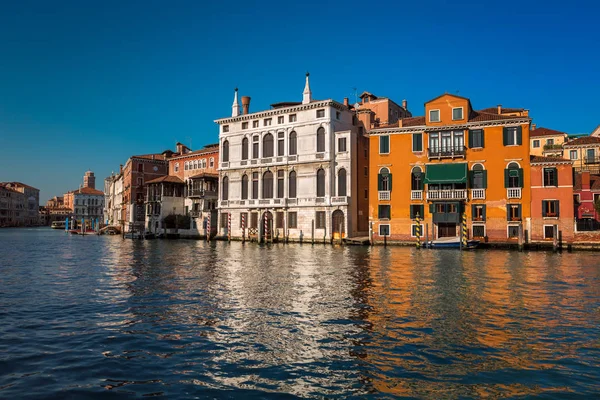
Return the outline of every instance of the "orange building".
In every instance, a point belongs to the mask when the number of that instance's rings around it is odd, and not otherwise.
[[[370,157],[369,218],[372,225],[372,239],[376,242],[385,240],[414,241],[417,234],[417,216],[422,223],[422,237],[425,238],[425,225],[429,228],[428,235],[430,239],[459,236],[463,213],[467,216],[468,236],[492,242],[517,242],[520,227],[530,215],[531,200],[529,191],[530,183],[529,147],[529,128],[531,120],[525,109],[502,109],[501,106],[479,111],[474,110],[468,98],[445,94],[425,103],[425,116],[399,119],[397,123],[370,130]]]
[[[568,243],[573,242],[575,221],[574,217],[573,182],[573,162],[559,157],[551,157],[531,156],[531,225],[527,227],[530,233],[531,242],[544,241],[552,241],[555,233],[559,233],[557,237]]]

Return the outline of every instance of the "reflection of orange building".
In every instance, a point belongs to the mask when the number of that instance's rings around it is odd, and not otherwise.
[[[511,113],[504,113],[500,107],[483,111],[474,111],[468,98],[446,94],[425,103],[425,116],[401,119],[392,125],[378,127],[370,131],[370,160],[369,217],[373,224],[373,241],[382,241],[385,235],[392,240],[414,240],[417,216],[430,226],[431,238],[458,236],[463,212],[467,215],[470,236],[498,242],[517,240],[519,229],[530,215],[530,193],[528,189],[530,185],[529,148],[529,130],[530,120],[527,110],[511,109]]]
[[[572,242],[574,233],[573,175],[572,161],[554,157],[548,157],[532,156],[531,161],[531,216],[530,237],[532,241],[553,240],[555,227],[557,227],[559,236],[563,241]]]

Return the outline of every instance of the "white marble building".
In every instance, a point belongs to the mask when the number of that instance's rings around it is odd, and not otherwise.
[[[123,206],[122,202],[123,194],[123,175],[121,171],[119,174],[113,174],[105,179],[104,190],[105,199],[104,204],[104,220],[103,222],[109,225],[120,225],[120,221],[124,219],[122,215],[123,211]]]
[[[231,117],[215,120],[219,127],[220,154],[219,175],[218,235],[227,235],[228,217],[231,217],[231,237],[265,238],[265,218],[267,238],[312,241],[329,241],[333,238],[339,238],[340,227],[343,236],[353,236],[357,229],[357,207],[354,199],[358,194],[357,182],[351,178],[356,173],[357,131],[354,114],[348,106],[330,99],[321,101],[313,100],[307,73],[302,102],[290,102],[273,104],[271,110],[249,113],[250,97],[242,97],[243,110],[241,114],[236,89]]]

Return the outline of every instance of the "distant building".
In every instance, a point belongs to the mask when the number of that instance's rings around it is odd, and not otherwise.
[[[147,194],[145,198],[146,214],[146,218],[145,225],[148,232],[158,233],[162,232],[166,228],[164,218],[170,215],[184,215],[184,182],[176,176],[163,176],[147,182]],[[185,230],[191,227],[186,225]]]
[[[568,139],[567,133],[546,128],[541,127],[537,128],[535,124],[532,123],[530,133],[530,154],[534,156],[540,156],[559,157],[564,158],[563,149],[563,145]]]
[[[87,171],[84,175],[84,181],[83,186],[84,188],[88,188],[95,189],[95,177],[93,172],[91,171]]]
[[[593,174],[600,174],[600,137],[592,136],[585,136],[567,142],[563,146],[565,154],[565,157],[573,161],[574,168],[577,172],[588,171]]]
[[[105,198],[104,205],[104,222],[108,225],[120,225],[125,219],[125,215],[123,205],[123,178],[122,165],[118,174],[113,174],[105,179],[104,188],[104,194]]]
[[[9,188],[2,184],[0,184],[0,227],[7,227],[24,226],[25,217],[26,211],[25,212],[26,203],[24,194],[11,188]]]
[[[23,197],[19,196],[10,196],[13,201],[12,203],[14,207],[12,210],[15,219],[12,220],[15,225],[12,226],[36,226],[40,224],[39,211],[39,189],[33,187],[19,182],[2,182],[0,185],[15,192],[23,193]],[[17,213],[19,217],[15,217]]]
[[[101,191],[87,187],[83,187],[69,192],[64,195],[66,201],[64,202],[71,205],[70,209],[72,218],[75,218],[78,222],[82,219],[89,220],[94,220],[98,219],[99,223],[103,221],[104,200],[104,193]]]
[[[65,207],[64,202],[64,197],[60,196],[55,196],[47,201],[46,205],[40,207],[40,214],[41,224],[46,226],[55,221],[63,221],[73,213],[70,208]]]

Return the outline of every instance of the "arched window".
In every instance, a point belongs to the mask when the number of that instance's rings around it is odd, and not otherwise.
[[[245,173],[242,177],[241,186],[241,198],[244,199],[248,199],[248,177]]]
[[[347,184],[346,180],[347,176],[346,170],[342,168],[338,172],[338,196],[346,196],[347,194]]]
[[[188,162],[184,162],[184,170],[188,170],[189,169],[188,164]]]
[[[228,200],[228,178],[229,177],[225,176],[222,181],[222,200]]]
[[[262,198],[265,199],[269,199],[273,198],[273,174],[271,171],[267,171],[263,174],[262,191]]]
[[[317,131],[317,152],[325,152],[325,129],[321,127]]]
[[[248,138],[244,137],[242,141],[242,155],[241,159],[243,160],[247,160],[248,158],[249,147],[249,143]]]
[[[194,160],[193,165],[193,169],[198,169],[198,160]]]
[[[273,157],[274,153],[274,139],[272,134],[268,133],[263,138],[263,153],[262,158],[269,157]]]
[[[292,170],[289,174],[288,191],[288,197],[291,198],[295,198],[297,197],[296,192],[296,172]]]
[[[211,157],[210,160],[210,168],[214,168],[214,157]]]
[[[470,184],[472,189],[483,189],[487,187],[487,172],[484,168],[482,164],[475,164],[472,168],[470,180]]]
[[[378,175],[378,191],[391,191],[392,185],[392,177],[390,173],[388,168],[381,168]]]
[[[226,140],[225,140],[222,145],[222,161],[224,162],[228,162],[229,160],[229,142]]]
[[[325,172],[322,168],[317,171],[317,179],[316,183],[317,187],[317,197],[325,197]]]
[[[297,153],[297,135],[295,131],[292,131],[289,136],[289,150],[288,154],[291,155],[296,155]]]
[[[412,169],[411,174],[411,190],[420,191],[424,190],[423,189],[423,181],[422,170],[421,168],[417,166]]]
[[[505,188],[523,188],[523,169],[519,165],[519,164],[515,162],[510,162],[505,170]]]

